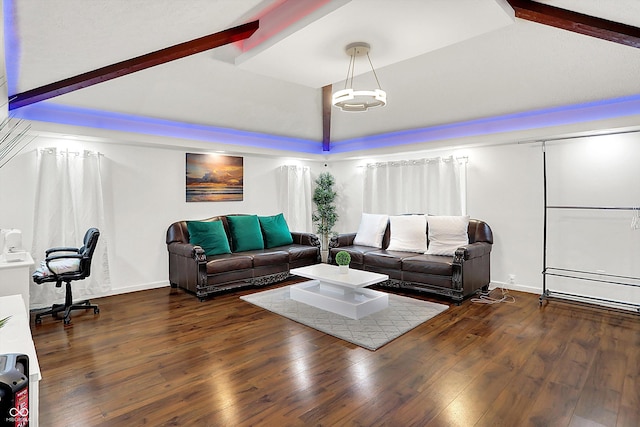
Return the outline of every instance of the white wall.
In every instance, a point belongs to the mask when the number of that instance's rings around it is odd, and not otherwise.
[[[473,217],[487,221],[494,233],[491,278],[494,286],[501,285],[513,289],[538,293],[542,290],[543,246],[543,181],[542,148],[540,143],[494,145],[464,148],[415,151],[355,160],[294,160],[284,157],[272,157],[260,154],[244,154],[245,192],[243,202],[186,203],[184,185],[185,153],[203,150],[177,146],[150,147],[146,145],[62,139],[47,136],[35,139],[26,151],[0,170],[0,228],[18,228],[23,230],[25,247],[31,246],[35,187],[35,148],[54,145],[73,149],[79,147],[100,151],[104,154],[107,223],[111,231],[106,235],[109,245],[111,264],[112,294],[168,285],[168,272],[165,233],[169,223],[184,219],[198,219],[226,213],[246,213],[271,214],[279,212],[277,192],[277,168],[284,164],[299,163],[311,165],[313,179],[324,170],[334,173],[337,182],[339,220],[336,227],[337,232],[351,232],[357,229],[362,209],[362,166],[369,161],[431,157],[446,155],[467,156],[468,213]],[[615,185],[605,193],[612,197],[602,202],[640,204],[637,189],[630,198],[628,190],[636,184],[632,173],[620,176],[626,185]],[[633,234],[627,233],[624,263],[633,264],[640,255],[640,230]],[[590,171],[605,164],[609,174],[618,174],[621,166],[614,157],[593,156]],[[623,159],[629,159],[629,153],[640,156],[640,134],[624,135]],[[579,246],[577,252],[599,260],[598,268],[613,272],[620,264],[620,257],[610,256],[604,266],[601,255],[582,251]],[[569,175],[575,164],[569,152],[551,167],[557,174]],[[578,147],[577,154],[587,145],[587,140],[572,140],[561,147]],[[568,188],[568,194],[575,194],[579,187]],[[584,164],[587,160],[584,156],[576,160]],[[509,283],[509,275],[515,275],[514,283]]]
[[[542,152],[540,146],[532,144],[513,145],[489,146],[451,150],[427,150],[384,157],[374,157],[353,161],[340,161],[333,165],[339,185],[340,199],[346,203],[339,208],[340,221],[337,227],[337,232],[356,231],[358,226],[359,216],[362,211],[362,166],[367,163],[391,159],[412,159],[454,155],[468,157],[467,172],[467,211],[471,217],[483,220],[489,224],[494,234],[494,246],[492,252],[491,278],[494,284],[536,293],[541,287],[540,273],[542,269],[542,205]],[[507,284],[510,274],[516,275],[515,284]]]
[[[72,150],[89,149],[104,153],[102,159],[107,231],[100,238],[108,243],[112,289],[109,294],[120,293],[168,285],[168,259],[165,242],[166,228],[173,222],[185,219],[202,219],[225,213],[253,213],[265,215],[278,213],[276,171],[279,166],[292,163],[290,159],[244,154],[244,200],[239,202],[185,203],[185,153],[201,150],[177,147],[171,148],[119,143],[97,142],[91,140],[37,137],[26,150],[0,170],[0,228],[17,228],[23,230],[23,245],[30,251],[33,236],[36,172],[36,148],[55,146]]]
[[[340,207],[339,232],[356,231],[362,206],[362,164],[391,159],[409,159],[452,155],[468,157],[467,174],[467,210],[470,217],[484,220],[491,226],[494,236],[491,270],[492,285],[540,294],[543,285],[544,219],[543,143],[514,143],[510,144],[446,150],[427,150],[382,157],[337,162],[333,164],[344,205]],[[640,133],[625,134],[555,141],[546,143],[549,204],[592,206],[640,206],[640,190],[637,167],[640,162]],[[547,266],[635,277],[640,277],[640,230],[631,230],[632,211],[565,212],[550,212],[548,221]],[[551,278],[547,276],[549,288],[553,290],[640,303],[640,289],[594,282]],[[638,280],[626,280],[638,284]]]

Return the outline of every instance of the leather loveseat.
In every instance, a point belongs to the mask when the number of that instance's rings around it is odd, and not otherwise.
[[[172,287],[179,287],[195,294],[200,300],[217,293],[243,287],[264,286],[287,279],[290,274],[290,269],[315,264],[321,261],[319,237],[312,233],[290,232],[290,244],[247,250],[240,249],[234,240],[229,218],[247,217],[256,215],[235,214],[218,216],[197,221],[201,223],[212,223],[217,221],[221,223],[230,251],[213,255],[207,255],[202,247],[191,243],[188,223],[193,221],[179,221],[170,225],[166,234],[166,242],[169,255],[169,280]]]
[[[331,238],[329,244],[328,263],[335,264],[335,255],[342,250],[349,252],[351,259],[350,267],[389,275],[389,280],[378,284],[385,287],[407,289],[415,291],[431,293],[451,298],[457,305],[465,298],[482,290],[487,290],[490,280],[490,257],[493,241],[492,229],[482,220],[470,219],[467,231],[469,243],[456,249],[453,256],[429,255],[419,253],[387,250],[390,240],[390,223],[388,223],[383,235],[381,248],[366,246],[354,245],[355,233],[340,234]],[[428,236],[428,226],[425,232]]]

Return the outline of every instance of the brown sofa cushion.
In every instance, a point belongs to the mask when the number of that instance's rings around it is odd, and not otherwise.
[[[272,265],[285,264],[289,263],[289,256],[288,252],[284,251],[267,251],[261,252],[250,253],[253,258],[253,266],[255,267]]]
[[[349,253],[351,257],[351,264],[356,264],[360,265],[364,264],[364,254],[370,252],[376,252],[380,250],[374,247],[354,245],[343,248],[333,248],[329,251],[331,251],[332,259],[335,259],[335,255],[340,251],[343,250]]]
[[[453,258],[449,256],[425,255],[418,255],[402,259],[402,271],[415,272],[425,274],[449,276],[453,275]]]
[[[225,254],[221,255],[217,255],[214,257],[208,258],[206,266],[207,274],[216,274],[232,270],[251,269],[253,266],[253,261],[251,256],[240,255],[236,254]]]
[[[366,266],[370,266],[375,268],[392,269],[400,271],[403,259],[409,257],[415,256],[415,253],[398,251],[377,250],[377,251],[368,252],[364,254],[364,262]]]

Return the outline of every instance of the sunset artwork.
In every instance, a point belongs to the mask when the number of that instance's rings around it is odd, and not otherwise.
[[[243,201],[243,157],[221,155],[217,154],[204,154],[186,153],[186,202],[234,201]]]

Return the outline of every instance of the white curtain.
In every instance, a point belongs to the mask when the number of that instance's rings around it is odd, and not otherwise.
[[[37,178],[32,253],[37,269],[45,256],[45,250],[54,247],[82,247],[85,232],[92,227],[100,229],[100,236],[93,257],[90,277],[72,284],[74,299],[80,299],[84,296],[94,296],[106,293],[111,288],[110,283],[103,201],[103,195],[100,162],[101,154],[89,151],[75,152],[53,148],[37,149]],[[52,284],[38,285],[32,282],[30,292],[31,308],[40,308],[64,301],[64,286],[58,289]]]
[[[312,215],[312,207],[311,176],[309,167],[292,165],[286,165],[279,168],[278,193],[279,191],[279,206],[284,215],[289,227],[291,231],[306,232],[313,232]]]
[[[407,213],[426,213],[436,215],[461,215],[466,214],[466,158],[458,158],[448,157],[416,160],[386,162],[367,164],[365,168],[364,181],[363,207],[365,212],[395,215]]]

